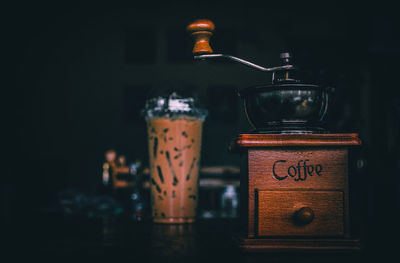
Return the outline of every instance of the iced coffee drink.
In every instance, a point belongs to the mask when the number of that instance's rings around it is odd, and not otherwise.
[[[157,110],[148,111],[146,116],[148,135],[149,155],[151,176],[150,180],[151,184],[151,200],[153,221],[160,223],[189,223],[195,220],[198,197],[198,179],[202,130],[202,125],[207,112],[202,109],[194,108],[193,99],[186,99],[178,98],[175,93],[173,96],[163,100],[159,98],[156,106]],[[151,106],[147,104],[146,107]]]

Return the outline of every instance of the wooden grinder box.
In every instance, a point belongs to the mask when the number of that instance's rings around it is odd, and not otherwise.
[[[346,134],[240,134],[235,140],[233,145],[241,154],[241,215],[245,229],[244,237],[238,238],[239,246],[247,251],[328,250],[358,250],[360,246],[359,238],[352,229],[350,225],[351,212],[349,208],[349,194],[348,155],[349,147],[362,144],[357,133]]]

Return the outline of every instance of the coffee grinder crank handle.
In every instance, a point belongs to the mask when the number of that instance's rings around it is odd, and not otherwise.
[[[215,26],[213,22],[209,20],[205,19],[200,19],[196,20],[187,26],[187,31],[190,33],[194,40],[194,46],[192,51],[195,60],[202,59],[200,60],[221,58],[237,62],[249,67],[265,72],[287,71],[288,70],[295,69],[295,67],[289,63],[290,53],[281,53],[280,57],[284,65],[275,67],[266,68],[248,61],[242,59],[234,56],[223,54],[214,54],[209,42],[210,38],[215,30]]]

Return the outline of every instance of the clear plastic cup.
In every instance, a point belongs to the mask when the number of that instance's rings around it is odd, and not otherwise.
[[[167,97],[159,97],[148,100],[145,107],[142,112],[147,122],[151,183],[151,201],[153,221],[159,223],[190,223],[195,221],[198,199],[198,177],[199,171],[202,130],[203,123],[208,112],[204,109],[197,107],[193,98],[183,98],[174,93]]]

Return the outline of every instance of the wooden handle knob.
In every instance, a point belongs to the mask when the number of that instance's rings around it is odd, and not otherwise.
[[[296,211],[293,216],[294,222],[297,225],[306,225],[312,222],[314,218],[314,213],[312,209],[308,207],[302,207],[302,208]]]
[[[213,51],[209,43],[210,37],[211,37],[213,33],[211,33],[215,30],[215,26],[213,22],[209,20],[205,19],[200,19],[193,22],[187,26],[187,30],[191,35],[194,39],[194,45],[192,53],[195,54],[202,54],[213,53]]]

